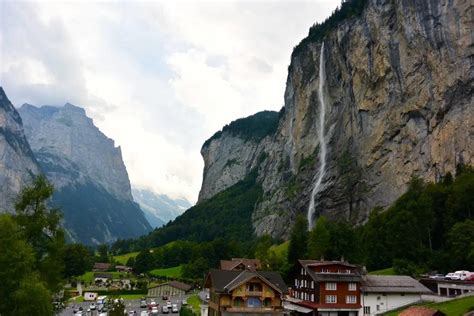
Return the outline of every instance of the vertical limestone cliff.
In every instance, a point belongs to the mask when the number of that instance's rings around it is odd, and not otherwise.
[[[23,187],[31,183],[33,176],[40,172],[38,165],[24,133],[22,120],[19,114],[7,97],[2,87],[0,87],[0,211],[14,212],[14,202],[18,194]]]
[[[26,136],[37,159],[47,177],[55,185],[55,192],[52,202],[63,210],[65,220],[64,225],[71,240],[91,244],[95,244],[114,241],[119,238],[128,238],[140,236],[152,229],[139,206],[133,201],[128,173],[123,162],[120,147],[115,147],[114,141],[103,134],[94,124],[82,108],[69,104],[62,107],[43,106],[39,107],[25,104],[19,110],[24,122]]]
[[[291,222],[298,213],[307,214],[311,194],[320,163],[319,157],[321,145],[318,140],[319,116],[321,105],[318,95],[319,84],[320,52],[324,53],[322,62],[325,69],[324,96],[326,111],[324,122],[325,140],[327,145],[326,166],[321,188],[315,196],[315,219],[322,214],[332,219],[347,219],[355,224],[363,222],[374,207],[386,207],[404,192],[411,177],[417,176],[429,181],[437,181],[449,172],[454,174],[457,163],[474,165],[474,106],[473,93],[474,79],[472,21],[474,7],[469,0],[442,1],[420,0],[368,0],[360,13],[339,21],[321,34],[317,28],[294,49],[289,67],[284,107],[280,113],[277,130],[272,134],[252,142],[222,132],[221,138],[208,140],[202,150],[205,162],[204,177],[200,200],[208,198],[244,176],[255,163],[250,158],[265,152],[265,161],[259,165],[259,178],[265,193],[253,212],[253,223],[256,234],[270,233],[275,237],[287,237]],[[226,168],[222,167],[224,161],[239,161]]]

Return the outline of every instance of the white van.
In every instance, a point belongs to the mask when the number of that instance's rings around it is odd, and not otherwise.
[[[459,271],[455,271],[454,274],[459,276],[460,281],[461,280],[464,280],[470,276],[471,274],[471,272],[465,270],[461,270]]]
[[[98,305],[102,305],[106,303],[107,297],[108,296],[99,296],[97,299],[97,303]]]

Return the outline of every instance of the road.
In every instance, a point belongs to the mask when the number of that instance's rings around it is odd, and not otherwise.
[[[141,311],[148,310],[145,308],[140,308],[140,299],[136,300],[126,300],[124,301],[126,308],[126,312],[132,311],[136,311],[138,316],[140,316]],[[57,315],[62,316],[69,316],[74,315],[73,310],[74,306],[81,306],[86,312],[91,302],[80,302],[82,303],[69,304],[62,312]],[[190,295],[179,297],[170,297],[169,301],[173,304],[178,304],[178,308],[181,309],[181,303],[183,299],[187,299]],[[161,313],[161,307],[167,303],[160,298],[158,298],[154,301],[159,304],[159,309]],[[84,312],[84,316],[96,316],[98,315],[97,311],[92,311],[89,313]],[[164,314],[160,313],[159,315],[173,315],[170,310],[170,314]],[[174,315],[178,315],[176,312]]]

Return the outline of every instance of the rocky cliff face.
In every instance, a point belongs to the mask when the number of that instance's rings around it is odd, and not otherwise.
[[[21,189],[32,181],[32,176],[39,173],[39,169],[32,151],[24,134],[22,119],[7,97],[2,87],[0,87],[0,185],[0,211],[5,211],[12,212],[14,209],[14,201]]]
[[[19,110],[24,122],[26,136],[39,163],[50,181],[54,184],[56,191],[52,201],[62,208],[65,218],[65,226],[71,240],[87,243],[98,243],[109,242],[119,238],[135,237],[147,233],[151,228],[137,204],[133,202],[130,183],[126,169],[122,159],[120,147],[115,147],[113,140],[105,136],[93,123],[82,108],[69,104],[62,107],[43,106],[39,108],[25,103]]]
[[[310,219],[323,215],[333,219],[347,219],[355,223],[363,222],[374,207],[386,207],[404,192],[411,177],[418,176],[428,181],[437,181],[448,172],[455,173],[455,166],[459,163],[474,165],[474,129],[473,82],[474,78],[472,24],[473,7],[468,0],[446,1],[419,0],[415,1],[373,0],[367,2],[360,16],[345,19],[318,38],[308,38],[295,48],[289,68],[284,106],[275,133],[254,143],[228,135],[209,141],[202,150],[206,165],[200,199],[206,198],[239,179],[255,164],[250,158],[265,152],[266,160],[259,166],[259,177],[265,193],[253,212],[253,223],[256,234],[269,233],[276,237],[286,237],[292,221],[298,213],[307,213],[311,194],[320,164],[321,145],[317,137],[320,125],[321,102],[318,96],[320,77],[319,67],[324,66],[325,80],[323,84],[323,92],[326,108],[323,125],[327,147],[326,165],[321,187],[315,197],[315,212]],[[224,161],[239,161],[240,165],[235,164],[222,168]]]

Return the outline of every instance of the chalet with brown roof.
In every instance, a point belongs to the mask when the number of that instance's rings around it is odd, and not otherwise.
[[[298,314],[303,314],[316,313],[321,316],[337,315],[352,316],[357,316],[361,308],[361,290],[362,282],[361,267],[342,261],[306,260],[299,260],[299,268],[300,274],[295,278],[289,301],[285,307],[290,310],[294,311]]]
[[[107,271],[111,268],[111,264],[109,263],[102,263],[96,262],[95,264],[94,262],[93,271],[96,272],[103,272]]]
[[[267,271],[231,270],[223,270],[211,269],[206,278],[204,287],[209,289],[210,295],[208,314],[210,316],[251,315],[283,315],[282,299],[287,292],[287,287],[279,273]]]
[[[232,260],[221,260],[220,263],[220,269],[223,270],[240,270],[238,271],[247,270],[254,271],[262,269],[261,268],[261,261],[258,259],[235,258],[234,258],[230,259]]]

